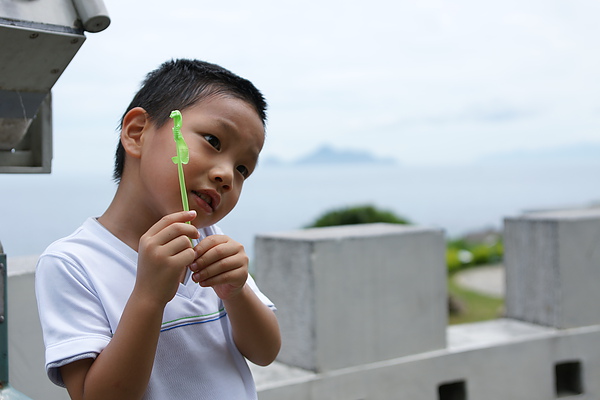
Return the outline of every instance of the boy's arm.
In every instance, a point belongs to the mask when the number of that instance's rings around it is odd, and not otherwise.
[[[87,359],[74,362],[60,368],[61,375],[72,399],[138,399],[142,397],[147,387],[153,364],[165,305],[175,296],[184,269],[196,258],[189,239],[198,237],[198,232],[194,226],[183,223],[196,217],[194,212],[182,212],[167,216],[155,224],[140,240],[136,282],[111,341],[95,360]]]
[[[194,273],[192,278],[203,287],[212,287],[216,293],[223,301],[231,323],[233,336],[236,345],[242,354],[249,360],[255,364],[265,366],[274,361],[280,349],[281,341],[279,326],[274,312],[262,302],[246,282],[248,275],[248,258],[242,245],[223,235],[212,235],[201,241],[195,248],[198,258],[190,267]]]
[[[279,326],[274,312],[261,301],[250,287],[246,284],[240,294],[229,299],[224,299],[223,301],[231,322],[234,340],[241,353],[249,360],[258,365],[264,366],[268,365],[274,361],[279,352],[281,344],[281,340]]]
[[[144,300],[133,294],[128,302],[114,336],[106,347],[95,360],[85,359],[68,364],[60,368],[61,375],[70,395],[71,399],[138,399],[142,397],[146,389],[152,368],[155,353],[162,319],[162,311],[159,306],[144,304]]]

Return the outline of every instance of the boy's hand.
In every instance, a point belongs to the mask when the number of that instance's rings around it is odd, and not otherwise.
[[[192,277],[194,281],[205,287],[212,287],[221,299],[226,300],[234,297],[241,292],[246,282],[248,274],[248,258],[242,245],[225,235],[211,235],[202,240],[195,248],[196,253],[198,258],[189,266],[193,273]]]
[[[200,236],[195,226],[184,223],[193,220],[196,216],[196,211],[172,213],[164,217],[151,227],[140,239],[138,253],[138,264],[136,282],[134,291],[148,300],[153,301],[163,306],[175,296],[185,268],[197,258],[189,238],[196,239]]]

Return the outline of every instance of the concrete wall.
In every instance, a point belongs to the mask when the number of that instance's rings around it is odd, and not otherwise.
[[[446,327],[446,270],[443,259],[444,243],[437,230],[380,225],[339,227],[259,236],[256,247],[257,263],[256,278],[260,288],[277,304],[283,337],[283,348],[278,363],[264,369],[254,368],[260,400],[326,399],[493,400],[600,399],[600,290],[600,219],[598,210],[581,210],[529,215],[507,219],[505,233],[507,289],[507,319]],[[390,335],[369,336],[362,333],[379,324],[377,332],[394,332]]]
[[[35,400],[68,400],[69,397],[66,390],[52,384],[45,373],[44,347],[38,314],[34,288],[34,274],[37,257],[30,257],[14,259],[9,258],[8,263],[7,315],[9,350],[9,383],[17,390]]]
[[[600,306],[600,291],[598,287],[600,283],[600,208],[589,210],[569,210],[550,212],[535,213],[517,218],[506,218],[505,223],[505,262],[507,266],[507,315],[513,318],[559,328],[565,328],[600,324]]]
[[[322,372],[438,349],[445,348],[446,306],[446,281],[444,273],[444,240],[442,232],[398,225],[375,224],[354,228],[334,228],[312,229],[259,237],[256,255],[256,272],[275,304],[282,307],[278,314],[285,344],[280,355],[281,362],[302,368]],[[397,300],[402,298],[403,306],[397,307]]]
[[[283,336],[283,348],[278,362],[264,368],[252,366],[261,400],[330,399],[357,400],[375,399],[436,400],[532,400],[565,399],[600,400],[600,302],[598,286],[600,282],[600,214],[596,209],[530,215],[507,219],[505,232],[507,291],[507,317],[493,321],[447,327],[446,270],[444,263],[444,237],[439,230],[391,225],[375,225],[318,229],[259,236],[257,240],[256,278],[263,291],[276,303]],[[33,399],[68,399],[67,392],[50,384],[44,372],[43,347],[33,288],[33,267],[36,259],[14,260],[8,259],[8,304],[10,379],[11,385]]]

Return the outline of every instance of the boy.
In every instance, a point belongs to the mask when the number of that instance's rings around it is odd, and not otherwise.
[[[50,245],[39,260],[36,275],[36,291],[46,347],[46,367],[51,381],[66,387],[72,399],[256,399],[255,387],[244,357],[258,365],[268,365],[275,359],[280,347],[280,335],[273,304],[261,293],[248,274],[248,259],[241,245],[221,233],[214,224],[230,212],[237,203],[243,183],[253,171],[263,145],[266,104],[262,95],[250,82],[216,65],[194,60],[168,61],[149,74],[122,118],[114,175],[119,185],[113,200],[102,216],[88,219],[75,233]],[[183,212],[176,165],[170,160],[176,153],[169,113],[176,108],[183,117],[182,133],[189,148],[189,163],[183,167],[191,211]],[[192,279],[185,280],[187,268],[192,271]],[[201,239],[194,248],[190,239]]]

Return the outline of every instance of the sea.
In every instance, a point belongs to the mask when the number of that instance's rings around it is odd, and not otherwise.
[[[396,213],[416,225],[443,229],[449,239],[486,229],[502,229],[504,218],[532,211],[596,206],[600,206],[600,162],[583,164],[486,164],[451,166],[415,166],[376,164],[261,165],[246,183],[238,205],[219,225],[230,236],[243,244],[251,258],[254,253],[254,240],[256,236],[305,228],[325,212],[346,206],[371,205]],[[109,204],[116,189],[108,170],[105,174],[77,172],[28,175],[0,174],[0,241],[8,257],[38,255],[53,241],[74,231],[88,216],[100,216]]]

